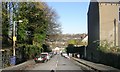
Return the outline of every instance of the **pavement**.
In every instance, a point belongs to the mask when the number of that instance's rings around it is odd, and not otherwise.
[[[0,70],[22,70],[30,66],[35,64],[34,60],[29,60],[25,62],[14,66],[11,66]]]
[[[110,72],[120,72],[120,70],[116,68],[102,64],[95,63],[93,62],[87,61],[83,59],[80,59],[72,57],[71,58],[80,63],[94,70],[94,71],[101,72],[105,72],[103,71]]]

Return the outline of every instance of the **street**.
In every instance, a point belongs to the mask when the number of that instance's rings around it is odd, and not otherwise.
[[[72,72],[76,71],[74,72],[78,71],[82,71],[81,67],[78,65],[76,64],[78,63],[74,63],[76,62],[70,59],[66,59],[68,58],[63,57],[60,55],[56,55],[52,58],[50,58],[52,59],[45,63],[36,63],[35,65],[25,69],[28,70],[49,70],[47,71],[51,70],[49,71],[53,70],[57,72],[63,70],[68,71],[69,69],[69,72],[71,71]]]
[[[36,71],[41,72],[45,71],[52,72],[67,72],[84,72],[95,71],[99,72],[106,71],[111,72],[114,70],[120,72],[120,0],[115,1],[115,0],[108,1],[91,0],[87,1],[83,0],[84,1],[68,0],[69,1],[61,0],[49,1],[39,0],[40,1],[32,0],[21,1],[19,0],[2,0],[1,4],[1,23],[0,28],[1,26],[0,43],[1,48],[0,51],[0,68],[4,71],[12,71],[12,70],[16,72],[27,71]],[[35,63],[37,62],[42,62],[40,63]]]

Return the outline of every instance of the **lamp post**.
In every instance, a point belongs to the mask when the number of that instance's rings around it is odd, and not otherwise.
[[[24,22],[21,20],[17,21],[14,21],[13,26],[13,57],[11,59],[11,65],[15,65],[16,63],[16,58],[15,55],[16,57],[15,50],[15,43],[16,39],[15,32],[15,26],[16,22]]]
[[[16,63],[15,50],[15,43],[16,39],[15,32],[15,23],[18,22],[24,22],[21,20],[17,21],[14,21],[13,26],[13,57],[9,60],[11,60],[11,65],[15,65]]]
[[[15,43],[16,39],[15,32],[15,26],[16,22],[24,22],[21,20],[17,21],[14,21],[13,26],[13,56],[15,56]]]

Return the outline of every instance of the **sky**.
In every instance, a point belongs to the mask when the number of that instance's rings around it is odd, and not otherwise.
[[[61,23],[62,29],[62,33],[65,34],[76,34],[87,33],[87,15],[89,4],[89,2],[47,2],[47,4],[55,10],[60,18],[59,19],[58,21]]]

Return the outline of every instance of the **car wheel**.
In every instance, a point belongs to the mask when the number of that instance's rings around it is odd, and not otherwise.
[[[37,63],[37,61],[34,62]]]
[[[48,61],[46,60],[42,61],[45,63]]]
[[[42,63],[45,63],[45,61],[42,61]]]

